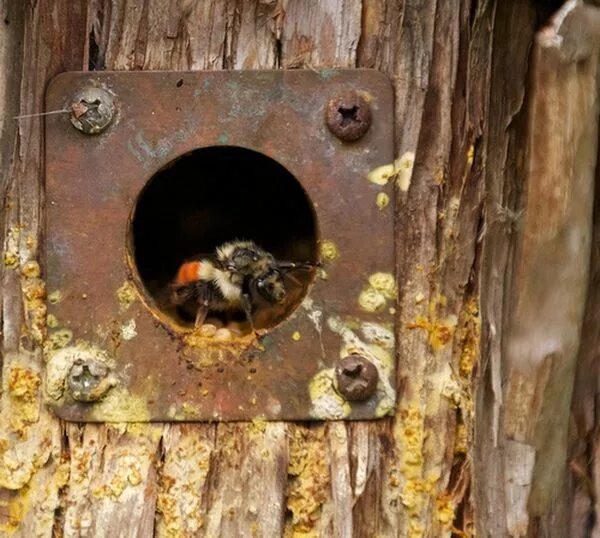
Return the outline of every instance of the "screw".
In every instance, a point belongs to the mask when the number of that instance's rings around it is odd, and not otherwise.
[[[336,390],[347,400],[353,401],[360,400],[365,400],[374,394],[377,386],[378,378],[378,372],[375,366],[363,356],[356,354],[352,354],[338,361],[335,370],[335,378],[334,385]]]
[[[368,130],[371,124],[371,110],[367,101],[353,90],[329,100],[326,110],[326,122],[329,129],[336,137],[345,142],[352,142],[357,140],[363,136]]]
[[[101,362],[88,359],[76,359],[70,369],[67,376],[67,382],[70,393],[74,400],[82,402],[91,402],[99,400],[105,396],[109,389],[116,385],[116,379],[111,375],[109,375],[109,368]]]
[[[75,95],[71,104],[71,123],[79,130],[86,134],[99,134],[109,126],[113,119],[115,112],[115,108],[113,96],[106,90],[98,87],[86,87],[81,90]]]

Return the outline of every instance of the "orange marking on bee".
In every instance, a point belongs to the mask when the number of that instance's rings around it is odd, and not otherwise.
[[[176,278],[176,283],[181,285],[190,283],[200,280],[199,274],[201,265],[201,261],[192,261],[183,263],[179,269]]]

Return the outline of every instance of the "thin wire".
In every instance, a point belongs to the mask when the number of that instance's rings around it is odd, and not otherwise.
[[[68,109],[60,109],[62,110],[47,111],[49,112],[31,114],[19,115],[12,118],[16,120],[22,119],[43,116],[57,114],[66,113],[71,111]]]

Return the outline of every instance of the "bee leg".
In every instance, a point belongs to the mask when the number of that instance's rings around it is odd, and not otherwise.
[[[253,321],[252,312],[252,306],[251,302],[250,295],[246,293],[242,293],[242,306],[247,319],[250,324],[253,333],[257,332],[256,331]]]
[[[202,326],[208,314],[209,308],[209,304],[208,300],[204,299],[204,300],[200,299],[198,302],[198,308],[196,313],[195,322],[195,328],[198,328]]]
[[[301,284],[301,282],[295,277],[290,273],[289,272],[286,276],[287,278],[293,282],[296,286],[300,286]]]

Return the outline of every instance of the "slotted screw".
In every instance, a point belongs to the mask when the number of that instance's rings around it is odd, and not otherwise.
[[[376,367],[367,359],[361,355],[357,354],[352,354],[338,361],[335,370],[335,378],[334,385],[339,394],[349,401],[356,401],[365,400],[374,394],[377,386],[378,378],[378,372]]]
[[[82,89],[76,93],[71,104],[71,115],[70,120],[74,127],[86,134],[98,134],[105,130],[113,120],[115,113],[114,97],[105,89],[90,86]]]
[[[109,389],[116,385],[116,379],[111,375],[107,366],[97,361],[86,359],[77,359],[73,364],[70,369],[67,376],[67,385],[70,393],[74,400],[82,402],[93,402],[99,400],[105,396]]]
[[[361,95],[354,91],[349,91],[341,95],[335,97],[329,101],[326,110],[326,123],[330,131],[341,140],[345,142],[352,142],[358,140],[367,132],[370,127],[372,119],[370,105]]]

